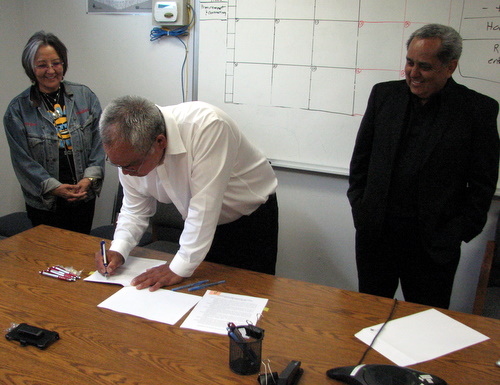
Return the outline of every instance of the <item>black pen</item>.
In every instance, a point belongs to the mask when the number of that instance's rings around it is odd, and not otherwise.
[[[101,252],[103,259],[103,263],[105,268],[105,272],[104,274],[106,278],[108,278],[108,274],[107,270],[108,264],[106,253],[106,244],[104,240],[102,240],[101,243]]]

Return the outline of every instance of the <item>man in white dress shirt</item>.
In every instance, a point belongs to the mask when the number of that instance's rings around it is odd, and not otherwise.
[[[271,274],[275,274],[278,230],[278,209],[276,195],[277,179],[267,159],[241,133],[232,119],[218,108],[203,102],[190,102],[161,108],[141,97],[125,96],[112,101],[103,112],[100,123],[102,141],[109,162],[120,168],[119,177],[125,193],[112,244],[107,254],[108,266],[104,267],[101,253],[97,251],[95,258],[97,269],[102,273],[111,274],[123,264],[148,227],[150,217],[154,215],[157,202],[174,203],[186,222],[180,240],[180,248],[171,263],[151,269],[135,278],[131,283],[139,289],[150,287],[151,291],[181,282],[185,277],[190,277],[201,262],[205,260]]]

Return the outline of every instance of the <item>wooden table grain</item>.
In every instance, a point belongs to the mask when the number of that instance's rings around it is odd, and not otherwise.
[[[182,321],[173,326],[97,307],[98,304],[119,290],[120,286],[79,281],[68,282],[39,275],[39,271],[56,264],[74,267],[85,275],[94,269],[93,254],[99,247],[100,239],[46,226],[39,227],[0,241],[0,324],[4,330],[14,323],[26,323],[59,332],[60,339],[43,351],[32,346],[22,347],[18,342],[3,340],[0,352],[0,384],[59,384],[176,384],[257,384],[257,375],[243,376],[231,372],[228,363],[228,336],[179,328]],[[204,279],[215,281],[225,279],[227,283],[217,286],[218,291],[268,298],[268,308],[258,325],[265,329],[263,344],[263,359],[269,359],[273,370],[280,373],[291,360],[300,360],[305,371],[298,385],[342,384],[326,377],[326,371],[330,368],[357,364],[367,346],[353,335],[365,327],[383,322],[391,311],[392,300],[295,280],[277,277],[205,262],[186,283]],[[444,313],[489,337],[487,341],[412,367],[442,377],[451,385],[500,384],[500,369],[494,364],[500,357],[500,320],[439,309]],[[397,318],[428,309],[428,307],[400,301],[393,317]],[[137,247],[131,255],[169,260],[173,256]],[[368,353],[364,363],[393,364],[374,350]],[[202,291],[193,294],[204,295]]]

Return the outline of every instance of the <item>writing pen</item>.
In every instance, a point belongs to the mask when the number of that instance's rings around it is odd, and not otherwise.
[[[70,277],[64,276],[49,272],[45,271],[40,271],[39,273],[45,276],[48,276],[54,278],[61,279],[67,281],[76,281],[76,278],[74,277]]]
[[[209,282],[208,278],[207,280],[204,280],[197,282],[189,284],[188,284],[170,289],[173,291],[181,290],[182,289],[189,288],[194,286],[198,286],[203,284]]]
[[[250,345],[248,345],[241,333],[238,329],[233,323],[229,323],[227,328],[229,337],[234,340],[239,347],[247,357],[251,360],[251,364],[254,365],[259,364],[257,355]]]
[[[103,263],[105,268],[105,272],[104,274],[106,278],[108,278],[108,274],[107,269],[108,263],[106,253],[106,244],[104,240],[102,240],[101,243],[101,254],[103,258]]]
[[[193,291],[206,288],[211,286],[220,284],[225,283],[225,280],[221,280],[221,281],[210,283],[205,284],[197,286],[192,287],[187,290],[189,291]]]
[[[229,333],[233,333],[235,335],[229,335],[237,342],[245,342],[245,340],[241,333],[234,323],[233,322],[229,322],[228,324],[228,328],[227,329]]]

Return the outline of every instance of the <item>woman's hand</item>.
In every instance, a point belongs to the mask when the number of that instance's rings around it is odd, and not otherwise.
[[[76,186],[80,186],[81,190],[87,192],[91,190],[92,188],[92,183],[90,179],[86,177],[85,177],[78,182]]]
[[[82,200],[87,197],[87,192],[88,188],[85,188],[79,183],[86,184],[82,179],[77,185],[63,184],[51,191],[51,194],[64,199],[69,202],[74,202]],[[90,180],[89,183],[90,186]]]

